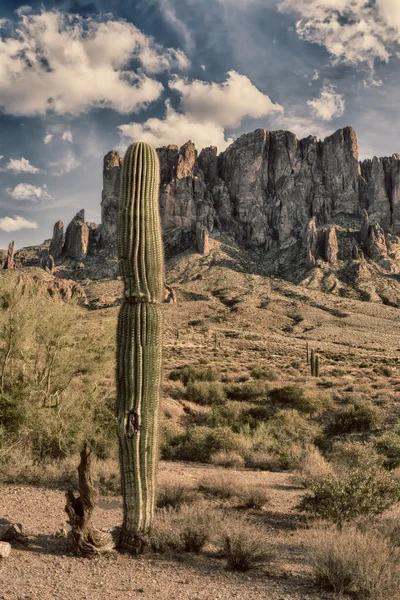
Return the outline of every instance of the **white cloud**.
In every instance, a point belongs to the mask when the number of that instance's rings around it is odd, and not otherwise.
[[[50,143],[52,141],[53,135],[49,133],[47,133],[44,138],[43,140],[46,145]]]
[[[369,0],[283,0],[277,7],[282,12],[295,12],[301,17],[296,23],[296,30],[299,37],[303,39],[326,47],[332,58],[334,64],[341,62],[355,65],[362,63],[367,64],[372,71],[375,59],[388,62],[390,56],[394,54],[400,41],[400,5],[398,0],[377,0],[373,3]]]
[[[63,132],[62,137],[61,139],[65,141],[72,142],[73,142],[72,131],[71,133],[70,127],[69,129]]]
[[[14,189],[8,188],[7,191],[11,196],[14,200],[21,201],[28,201],[37,202],[51,199],[51,196],[47,193],[47,189],[46,185],[42,186],[35,186],[30,184],[20,183]]]
[[[7,232],[14,232],[23,229],[38,229],[38,224],[34,221],[28,220],[23,217],[19,216],[14,216],[13,218],[7,217],[0,218],[0,230]]]
[[[304,138],[310,136],[310,135],[322,139],[333,133],[326,125],[317,122],[312,117],[302,114],[302,108],[297,109],[293,109],[282,114],[278,114],[272,118],[272,128],[290,131],[296,135],[298,139]]]
[[[30,173],[32,174],[40,172],[40,170],[32,165],[29,160],[22,157],[21,159],[10,159],[4,169],[12,171],[16,173]]]
[[[1,160],[5,157],[3,155],[0,155],[0,160]]]
[[[335,91],[335,86],[325,83],[322,89],[319,97],[307,102],[315,116],[320,119],[326,121],[330,121],[335,117],[339,117],[343,115],[345,107],[345,102],[343,96]]]
[[[76,15],[43,11],[39,14],[22,14],[13,36],[0,38],[0,102],[6,113],[20,115],[44,115],[49,110],[59,114],[79,114],[93,107],[108,107],[123,113],[139,110],[158,98],[163,90],[163,85],[150,76],[167,70],[187,68],[189,61],[181,51],[162,47],[132,24],[122,20],[108,20],[101,23],[93,18],[84,19]],[[129,67],[133,58],[140,64],[140,70],[134,71]]]
[[[122,150],[126,149],[126,145],[132,141],[146,141],[156,147],[165,146],[171,144],[176,144],[180,146],[187,142],[189,139],[193,141],[198,149],[208,146],[213,145],[217,146],[219,150],[223,150],[234,140],[225,138],[224,128],[220,125],[210,122],[201,122],[188,115],[176,112],[167,101],[166,106],[166,114],[163,119],[155,118],[151,118],[143,123],[132,123],[119,126],[119,129],[124,139],[124,141],[120,148]]]
[[[175,111],[167,100],[166,105],[166,113],[164,118],[151,118],[143,123],[132,122],[118,127],[124,139],[123,144],[128,141],[141,139],[157,146],[172,144],[180,145],[191,139],[199,149],[206,146],[215,145],[221,152],[232,142],[232,138],[226,138],[225,127],[237,127],[244,117],[248,116],[257,118],[278,112],[282,114],[283,108],[279,105],[273,103],[268,96],[256,88],[248,78],[234,71],[230,71],[226,81],[221,84],[196,80],[190,82],[186,79],[176,77],[169,82],[169,87],[181,94],[181,112]]]
[[[53,174],[57,176],[63,175],[68,173],[78,168],[81,164],[78,159],[72,151],[73,150],[69,150],[61,159],[53,162],[51,162],[49,166],[53,169]]]
[[[257,118],[264,116],[276,111],[283,112],[282,106],[273,103],[268,95],[264,94],[251,82],[249,78],[232,70],[228,74],[226,81],[220,84],[198,80],[191,81],[178,77],[169,82],[169,87],[182,95],[181,103],[184,111],[199,121],[213,122],[222,126],[237,127],[245,116],[249,116]]]

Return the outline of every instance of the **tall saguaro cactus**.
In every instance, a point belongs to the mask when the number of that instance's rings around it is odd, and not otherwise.
[[[162,331],[163,327],[161,306],[164,290],[164,261],[158,197],[159,191],[159,163],[156,151],[147,143],[137,142],[128,147],[122,168],[118,228],[118,249],[120,269],[125,289],[124,300],[119,313],[117,332],[117,408],[121,477],[123,500],[123,525],[120,540],[120,546],[132,552],[141,552],[146,535],[151,525],[155,504],[155,481],[158,451],[159,411],[162,358]]]

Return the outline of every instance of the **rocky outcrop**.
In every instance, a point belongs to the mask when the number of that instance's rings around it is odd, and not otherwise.
[[[8,247],[7,256],[5,260],[3,265],[3,269],[8,270],[6,269],[11,269],[15,268],[14,257],[14,241],[11,241]]]
[[[305,235],[306,259],[306,267],[309,269],[315,266],[316,262],[317,254],[318,233],[317,230],[315,216],[309,222],[306,231]]]
[[[330,226],[325,233],[325,260],[329,263],[333,263],[337,262],[339,250],[338,243],[335,226]]]
[[[50,243],[49,252],[53,257],[54,259],[58,259],[62,255],[64,242],[64,227],[62,221],[57,221],[54,226],[53,231],[53,235]]]
[[[77,213],[67,228],[65,242],[63,249],[63,253],[67,258],[71,258],[79,261],[85,258],[88,250],[89,240],[89,229],[84,220],[84,211],[83,209]]]
[[[368,238],[366,242],[366,248],[368,256],[373,260],[378,261],[378,260],[386,258],[388,253],[385,236],[384,232],[382,228],[379,224],[375,224],[369,228]]]
[[[113,150],[108,153],[104,158],[103,169],[103,188],[101,206],[101,219],[102,223],[101,232],[101,239],[104,245],[109,245],[114,246],[116,243],[117,219],[120,185],[120,174],[123,161],[118,152]]]
[[[210,249],[209,236],[208,231],[206,227],[200,223],[197,223],[196,232],[196,237],[197,249],[200,254],[206,255],[209,253]]]

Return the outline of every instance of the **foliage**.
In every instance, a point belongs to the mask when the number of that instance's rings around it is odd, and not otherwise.
[[[222,404],[225,402],[226,398],[225,392],[222,383],[214,381],[209,382],[207,381],[188,382],[186,394],[187,399],[199,404],[204,405]]]
[[[382,414],[379,408],[375,406],[370,402],[358,399],[354,399],[347,404],[336,411],[328,427],[328,433],[332,435],[356,432],[366,432],[377,428],[382,423]]]
[[[379,467],[374,467],[367,470],[363,469],[351,469],[340,476],[336,474],[329,474],[325,477],[309,481],[308,486],[312,493],[305,495],[299,506],[300,510],[308,512],[320,518],[329,520],[334,523],[341,529],[346,522],[352,521],[360,517],[369,517],[379,514],[400,500],[400,482],[392,477],[390,473]]]

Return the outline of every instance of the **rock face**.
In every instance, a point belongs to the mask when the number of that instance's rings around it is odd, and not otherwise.
[[[81,260],[84,259],[87,253],[89,244],[89,229],[84,220],[84,211],[83,209],[77,213],[67,228],[65,242],[63,249],[63,254],[67,257],[77,260]]]
[[[14,241],[9,244],[7,254],[3,267],[3,269],[11,269],[15,268],[14,259]]]
[[[196,232],[196,237],[197,249],[200,254],[206,255],[209,253],[210,249],[209,236],[208,231],[206,227],[200,223],[197,223]]]
[[[112,245],[116,245],[117,219],[120,185],[120,175],[122,163],[122,159],[117,151],[111,151],[104,157],[103,172],[103,188],[101,206],[101,217],[102,221],[101,238],[103,244]]]
[[[367,160],[359,163],[356,133],[350,126],[336,132],[322,141],[310,136],[299,141],[292,132],[259,130],[241,136],[218,156],[216,147],[204,148],[198,157],[194,144],[189,141],[180,148],[173,145],[157,149],[160,161],[160,206],[165,245],[167,255],[184,249],[196,243],[196,227],[203,226],[211,233],[215,227],[233,235],[238,242],[250,248],[266,250],[284,248],[296,243],[302,246],[305,263],[309,267],[315,264],[317,232],[322,227],[328,236],[325,249],[320,248],[319,256],[333,263],[342,256],[336,230],[329,228],[334,225],[347,230],[362,230],[358,238],[349,245],[366,245],[369,227],[379,224],[384,233],[400,234],[400,156],[396,154],[389,158]],[[115,244],[119,190],[119,175],[122,158],[114,151],[107,154],[104,161],[104,184],[102,206],[102,237]],[[368,211],[367,223],[363,211]]]
[[[54,226],[53,230],[53,234],[50,245],[49,250],[49,254],[53,256],[54,259],[58,259],[62,254],[64,242],[64,227],[62,221],[57,221]]]

